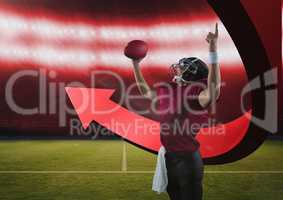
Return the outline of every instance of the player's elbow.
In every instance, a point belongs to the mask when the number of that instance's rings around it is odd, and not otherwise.
[[[219,96],[220,98],[220,88],[216,88],[215,93],[214,97],[215,95],[215,101],[218,100]]]
[[[148,91],[144,93],[143,96],[148,99],[152,99],[150,100],[154,99],[155,96],[153,91]]]
[[[207,96],[206,101],[202,101],[204,102],[203,105],[205,107],[209,106],[210,104],[210,106],[215,104],[218,99],[220,95],[220,89],[217,89],[215,88],[209,91]]]

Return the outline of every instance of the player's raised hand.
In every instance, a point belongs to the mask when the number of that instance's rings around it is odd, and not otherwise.
[[[132,59],[132,62],[134,66],[138,66],[140,62],[141,62],[143,58],[138,58],[140,59]]]
[[[216,44],[217,43],[218,35],[219,34],[218,31],[218,23],[216,23],[215,28],[215,32],[214,33],[210,32],[208,34],[206,38],[206,41],[211,44],[212,43]]]

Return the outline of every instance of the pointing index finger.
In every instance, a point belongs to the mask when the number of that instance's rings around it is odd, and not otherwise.
[[[215,28],[215,35],[218,36],[218,23],[216,23]]]

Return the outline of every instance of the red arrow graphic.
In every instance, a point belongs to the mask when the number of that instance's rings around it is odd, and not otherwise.
[[[100,89],[78,88],[68,88],[67,86],[66,90],[69,97],[77,113],[84,128],[86,129],[93,120],[94,120],[118,135],[136,144],[143,146],[148,149],[155,151],[159,149],[160,145],[159,123],[152,120],[148,119],[129,111],[121,106],[115,103],[109,99],[115,90],[107,89]]]
[[[84,88],[79,88],[65,87],[66,91],[75,109],[84,128],[86,129],[93,120],[94,120],[118,135],[128,140],[149,150],[158,151],[161,145],[160,138],[160,126],[158,122],[146,118],[128,110],[121,106],[110,100],[110,98],[114,91],[110,89]],[[241,142],[248,128],[250,120],[245,115],[250,115],[250,112],[238,118],[228,123],[215,126],[216,127],[205,128],[201,129],[197,137],[198,140],[201,144],[201,153],[203,158],[207,158],[224,154],[235,147],[235,146]]]

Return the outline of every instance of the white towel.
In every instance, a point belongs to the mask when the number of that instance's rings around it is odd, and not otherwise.
[[[155,172],[153,179],[152,188],[152,190],[157,192],[159,194],[163,192],[166,192],[167,185],[168,183],[167,170],[165,160],[165,155],[166,151],[164,147],[162,145],[159,150],[157,160]]]

